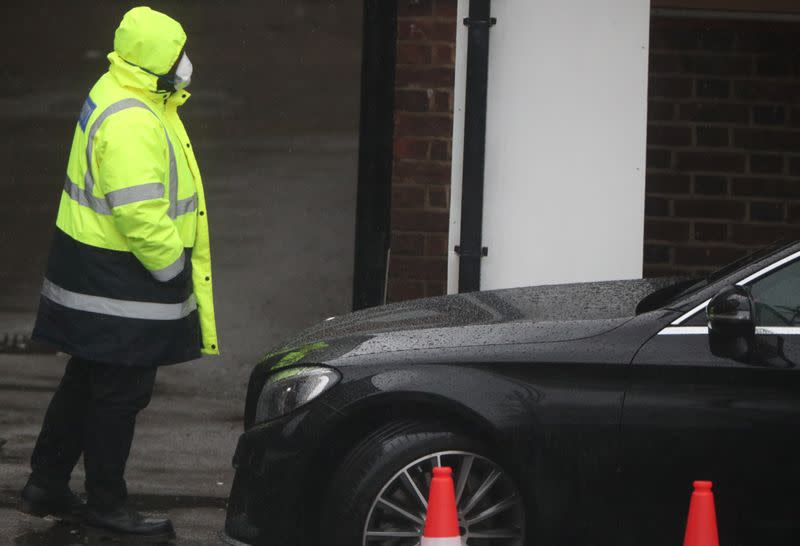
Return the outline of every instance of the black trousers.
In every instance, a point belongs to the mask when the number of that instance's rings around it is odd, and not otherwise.
[[[113,510],[125,504],[127,493],[124,473],[132,442],[137,414],[149,404],[154,386],[157,367],[134,367],[97,363],[74,357],[68,363],[62,380],[49,405],[40,434],[31,459],[31,483],[53,490],[62,490],[68,486],[72,471],[83,452],[86,477],[86,490],[90,507],[103,511]]]

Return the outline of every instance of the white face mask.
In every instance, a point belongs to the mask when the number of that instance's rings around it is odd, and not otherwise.
[[[190,83],[193,70],[193,66],[186,53],[184,53],[177,67],[175,75],[175,89],[180,90],[185,89]]]

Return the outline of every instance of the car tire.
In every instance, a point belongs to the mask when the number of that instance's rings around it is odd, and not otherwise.
[[[365,525],[375,500],[382,489],[400,471],[413,462],[432,453],[456,451],[486,456],[490,453],[482,442],[441,425],[405,421],[391,423],[373,432],[348,453],[333,475],[322,505],[320,544],[335,546],[359,546],[363,544]]]

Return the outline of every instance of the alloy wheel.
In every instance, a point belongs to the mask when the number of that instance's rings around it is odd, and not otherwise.
[[[433,468],[437,466],[449,466],[453,468],[456,499],[463,545],[469,546],[523,546],[525,514],[521,498],[511,478],[494,462],[477,454],[460,451],[436,452],[416,460],[398,472],[384,485],[373,502],[365,523],[362,546],[419,546],[427,509],[427,499]]]

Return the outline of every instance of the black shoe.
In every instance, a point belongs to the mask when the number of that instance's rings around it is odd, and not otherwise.
[[[164,540],[174,538],[175,534],[173,526],[170,520],[165,518],[147,518],[137,512],[121,508],[111,512],[101,512],[90,509],[87,513],[85,522],[86,526],[109,531],[118,535],[145,537]]]
[[[21,500],[18,508],[21,512],[38,517],[51,516],[64,519],[77,519],[83,517],[86,511],[86,503],[78,496],[68,489],[55,492],[38,486],[28,482],[21,493]]]

